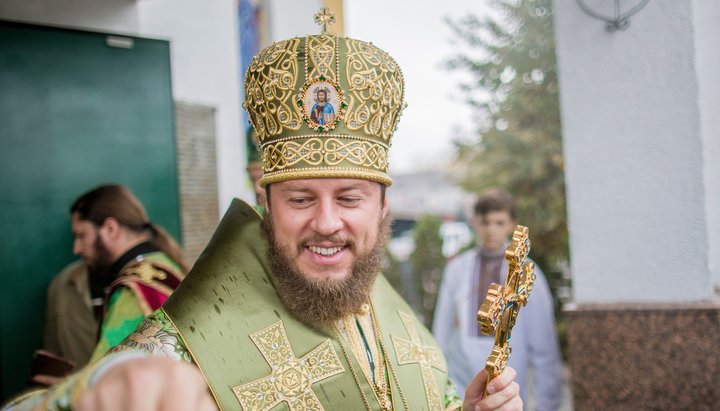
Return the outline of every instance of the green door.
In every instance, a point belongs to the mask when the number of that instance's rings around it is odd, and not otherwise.
[[[180,238],[179,206],[169,43],[165,41],[122,36],[108,39],[108,34],[34,26],[0,21],[0,232],[3,236],[0,251],[0,380],[3,400],[23,389],[28,378],[33,350],[41,348],[46,289],[51,279],[60,269],[73,260],[68,207],[78,195],[102,183],[115,182],[128,186],[145,205],[152,221],[161,225],[176,239]]]

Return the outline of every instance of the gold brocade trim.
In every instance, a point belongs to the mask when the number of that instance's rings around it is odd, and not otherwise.
[[[149,284],[156,280],[163,280],[167,278],[167,273],[160,269],[155,267],[152,262],[143,260],[125,269],[123,275],[131,275],[133,274],[139,277],[141,281],[145,284]]]
[[[374,306],[371,301],[369,305],[369,315],[357,316],[364,330],[372,329],[369,334],[377,347],[374,351],[371,347],[371,355],[377,359],[378,366],[375,371],[382,370],[383,381],[381,387],[377,386],[373,387],[373,393],[383,409],[397,409],[396,397],[393,393],[392,385],[389,380],[388,371],[392,376],[396,388],[405,410],[409,411],[409,407],[398,378],[391,361],[388,357],[387,350],[384,343],[377,316]],[[351,359],[342,341],[341,334],[342,331],[336,323],[333,327],[336,337],[349,366],[367,409],[372,410],[364,391],[363,386],[358,377],[352,364]],[[353,355],[363,368],[363,363],[360,359],[367,356],[364,352],[364,347],[350,347],[353,351]],[[352,326],[344,325],[344,329],[358,329],[353,323]],[[372,386],[373,381],[369,374],[366,374],[367,380]],[[363,350],[355,354],[354,350]],[[342,322],[346,324],[346,320]]]
[[[387,148],[377,143],[362,141],[354,141],[344,142],[336,138],[311,138],[303,142],[285,141],[264,145],[262,158],[264,171],[268,173],[289,168],[303,161],[311,166],[336,166],[346,161],[357,166],[386,172],[388,165]]]
[[[294,38],[278,42],[262,50],[258,55],[254,57],[245,74],[245,101],[243,105],[248,113],[250,122],[256,131],[259,141],[265,141],[270,137],[281,133],[285,130],[299,130],[302,124],[300,113],[294,103],[295,87],[299,72],[297,55],[301,38]]]
[[[388,352],[383,339],[374,305],[370,303],[373,325],[375,334],[379,336],[378,343],[386,361],[387,367],[389,369],[394,381],[402,402],[406,411],[410,410],[407,400],[404,394],[398,377],[392,362],[388,356]],[[396,399],[393,395],[393,409],[397,409],[396,403]],[[389,390],[393,390],[391,386]]]
[[[282,321],[278,321],[267,328],[251,334],[250,337],[272,369],[270,375],[244,385],[233,387],[232,389],[243,408],[247,410],[269,410],[284,401],[289,408],[294,411],[315,410],[323,410],[322,405],[312,389],[312,384],[345,371],[340,359],[335,352],[329,339],[324,341],[309,353],[300,358],[296,358],[289,341]]]
[[[347,38],[345,44],[347,49],[346,56],[346,77],[349,83],[348,98],[348,108],[345,123],[349,130],[362,130],[367,134],[379,137],[384,141],[388,142],[396,128],[403,106],[404,93],[403,78],[399,67],[388,54],[369,43]]]
[[[272,140],[271,142],[267,142],[260,144],[259,148],[263,149],[269,144],[275,144],[279,142],[298,140],[313,138],[321,138],[325,139],[334,137],[340,139],[363,141],[372,142],[378,144],[387,149],[390,147],[385,143],[373,138],[365,137],[356,135],[352,135],[332,133],[325,133],[321,134],[303,134],[286,137]]]
[[[139,301],[146,302],[145,297],[138,287],[138,281],[135,281],[136,276],[124,274],[112,283],[112,287],[123,286],[131,288],[134,292]],[[167,297],[175,290],[161,282],[155,282],[147,283],[141,281],[142,285],[146,287],[154,290],[162,294]],[[155,311],[151,309],[150,313],[145,314],[146,316]]]
[[[372,411],[366,395],[363,389],[363,387],[354,368],[350,357],[348,354],[342,341],[340,333],[338,331],[337,327],[332,327],[339,345],[340,345],[341,349],[350,369],[351,373],[360,393],[367,410]]]
[[[123,286],[129,288],[134,295],[144,316],[150,315],[156,310],[150,306],[145,294],[139,286],[139,284],[156,291],[167,298],[175,290],[162,282],[170,275],[180,281],[185,277],[177,273],[174,268],[148,260],[140,260],[129,264],[122,270],[119,276],[111,285],[112,288]]]
[[[368,381],[373,381],[372,373],[370,367],[369,361],[366,354],[362,338],[356,325],[354,316],[350,316],[338,321],[342,323],[334,325],[339,329],[341,335],[344,336],[346,341],[350,347],[350,350],[360,365],[360,366]],[[373,358],[377,358],[377,356],[372,352]]]
[[[410,341],[393,335],[392,338],[399,365],[416,363],[420,366],[422,379],[428,404],[431,410],[440,410],[444,409],[444,402],[440,394],[437,383],[431,369],[433,367],[444,372],[446,371],[445,365],[439,351],[436,347],[428,345],[423,345],[411,316],[400,311],[397,311],[405,327],[410,338]]]
[[[356,317],[352,316],[344,318],[333,325],[333,329],[350,369],[367,409],[372,410],[357,374],[352,364],[350,357],[341,340],[341,335],[345,337],[345,340],[350,347],[350,351],[358,363],[372,389],[373,394],[383,410],[389,410],[394,409],[394,399],[392,395],[392,389],[388,383],[387,372],[383,353],[378,350],[379,341],[375,336],[374,330],[367,332],[374,327],[369,315],[364,315],[370,328],[363,327],[364,332],[368,333],[372,338],[366,338],[371,351],[371,355],[376,364],[375,373],[375,378],[373,378],[368,357],[358,328],[354,321]]]
[[[358,362],[367,380],[374,385],[374,391],[379,402],[386,409],[391,408],[391,401],[392,397],[387,375],[386,362],[383,354],[379,348],[379,342],[372,319],[370,312],[370,307],[367,303],[363,309],[363,314],[346,317],[335,323],[336,333],[344,336],[355,358]],[[370,355],[374,362],[375,367],[374,374],[371,368],[366,349],[361,332],[365,335],[365,340],[370,351]]]
[[[154,267],[163,271],[173,276],[179,280],[183,280],[185,277],[185,273],[178,271],[178,269],[166,263],[153,260],[145,260],[150,262]]]
[[[287,180],[303,178],[351,178],[362,179],[379,182],[389,187],[392,183],[392,179],[384,172],[355,168],[337,167],[333,168],[325,167],[318,167],[312,168],[298,168],[273,172],[264,174],[259,181],[259,185],[263,187],[273,183]]]
[[[169,314],[161,307],[160,309],[163,313],[165,317],[172,325],[175,329],[185,348],[188,352],[192,358],[194,364],[197,366],[206,382],[207,385],[219,410],[222,411],[223,409],[219,400],[202,367],[190,347],[179,328],[174,322]]]
[[[177,361],[191,363],[190,354],[187,349],[183,344],[177,330],[171,321],[165,316],[162,313],[151,315],[146,318],[137,326],[136,330],[129,335],[119,344],[109,350],[109,352],[120,352],[124,350],[139,350],[147,353],[154,357],[163,357],[170,358]]]

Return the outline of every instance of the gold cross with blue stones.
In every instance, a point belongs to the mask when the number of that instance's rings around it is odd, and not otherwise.
[[[271,368],[271,372],[268,376],[241,386],[233,387],[233,391],[245,410],[269,410],[284,401],[292,411],[318,410],[324,409],[311,387],[314,383],[343,372],[344,368],[334,350],[330,339],[326,340],[306,355],[298,359],[295,356],[281,320],[268,327],[249,336],[258,348]]]
[[[327,8],[322,8],[319,13],[314,15],[314,22],[322,26],[322,30],[321,35],[325,35],[329,34],[328,25],[335,23],[335,17],[333,13]]]
[[[487,335],[494,335],[495,339],[493,348],[484,368],[488,371],[487,384],[502,372],[506,365],[511,353],[511,348],[509,344],[511,333],[521,306],[526,305],[536,277],[534,273],[534,264],[526,261],[531,246],[528,227],[517,225],[514,230],[512,239],[505,253],[505,258],[508,262],[508,271],[504,287],[494,283],[490,285],[487,295],[478,312],[477,319],[480,323],[482,332]]]
[[[428,404],[430,410],[440,410],[444,409],[444,401],[440,394],[436,381],[431,369],[432,366],[444,372],[447,370],[439,349],[433,346],[427,346],[422,344],[414,322],[411,316],[402,312],[397,311],[410,337],[410,341],[396,336],[392,335],[393,344],[397,355],[399,365],[417,363],[421,369],[421,375],[425,391]]]

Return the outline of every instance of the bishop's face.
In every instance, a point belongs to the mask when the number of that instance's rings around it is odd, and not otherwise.
[[[390,232],[387,206],[380,184],[363,180],[330,178],[295,180],[272,184],[267,217],[262,221],[269,240],[268,256],[272,268],[275,290],[289,312],[302,322],[328,324],[340,318],[359,313],[370,298],[370,294],[381,263],[385,244]]]
[[[358,179],[323,178],[290,180],[272,184],[271,188],[268,214],[272,221],[272,229],[275,243],[296,266],[301,276],[308,280],[319,282],[341,282],[351,275],[353,264],[358,258],[371,252],[375,246],[381,231],[380,223],[387,214],[387,200],[381,200],[381,187],[379,183]]]

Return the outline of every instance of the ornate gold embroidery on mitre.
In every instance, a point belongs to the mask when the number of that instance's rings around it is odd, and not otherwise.
[[[312,384],[337,374],[344,372],[344,368],[333,348],[331,341],[327,339],[317,347],[301,358],[296,358],[289,341],[282,321],[278,321],[266,329],[254,333],[249,336],[260,351],[272,370],[270,375],[244,385],[233,387],[233,391],[244,409],[249,410],[269,410],[284,401],[291,410],[323,410],[322,406],[312,389]]]
[[[322,77],[334,82],[338,82],[337,73],[338,62],[337,49],[337,36],[310,35],[306,37],[306,50],[307,54],[306,69],[306,81],[323,76]]]
[[[246,109],[260,141],[264,141],[270,136],[279,134],[286,130],[298,130],[302,123],[300,119],[301,115],[294,103],[295,87],[299,72],[297,57],[300,39],[295,38],[289,40],[278,42],[262,50],[258,55],[254,57],[245,74],[245,101],[243,105]]]
[[[398,360],[398,365],[416,363],[420,366],[422,379],[428,404],[431,410],[442,410],[444,407],[444,401],[440,394],[437,383],[431,369],[433,367],[446,373],[445,365],[440,352],[436,347],[423,345],[421,341],[413,320],[411,316],[400,311],[397,311],[410,337],[410,341],[393,335],[391,336]]]
[[[404,105],[404,83],[400,69],[390,56],[370,43],[329,35],[310,35],[275,43],[264,50],[253,60],[245,75],[245,101],[243,105],[248,112],[250,122],[256,130],[263,159],[263,175],[259,181],[261,188],[276,182],[300,178],[360,178],[391,185],[392,181],[388,174],[388,150]]]
[[[348,139],[312,137],[304,141],[280,141],[263,146],[263,167],[267,174],[290,167],[302,162],[315,166],[325,163],[329,166],[336,166],[346,161],[358,167],[369,168],[381,171],[386,171],[388,166],[387,147],[382,144],[358,139]]]
[[[361,130],[367,134],[379,137],[385,142],[389,141],[398,123],[403,106],[404,92],[402,74],[399,67],[388,54],[369,43],[351,39],[345,39],[347,50],[346,75],[350,86],[348,96],[348,108],[346,118],[346,126],[351,130]]]

